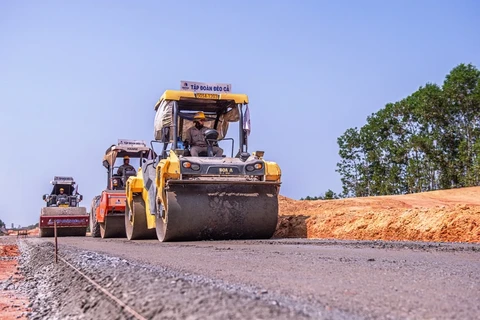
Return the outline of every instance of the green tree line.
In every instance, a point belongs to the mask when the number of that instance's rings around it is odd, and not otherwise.
[[[338,199],[341,197],[338,195],[330,189],[329,189],[323,194],[325,195],[315,196],[308,196],[304,198],[299,199],[301,200],[325,200]]]
[[[409,96],[397,102],[388,104],[383,108],[367,117],[366,124],[359,129],[356,127],[347,129],[337,140],[341,160],[337,165],[337,171],[340,175],[343,189],[342,197],[356,197],[413,193],[442,189],[465,187],[478,185],[480,178],[480,71],[471,64],[459,64],[447,74],[441,86],[433,83],[428,83]]]

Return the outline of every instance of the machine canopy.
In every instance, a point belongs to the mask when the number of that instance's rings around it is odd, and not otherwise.
[[[119,139],[117,145],[112,145],[107,149],[103,158],[103,162],[105,165],[105,161],[111,168],[113,166],[118,156],[119,157],[123,157],[128,156],[131,158],[139,158],[152,159],[156,156],[154,152],[146,145],[145,141],[141,140],[133,140]]]
[[[205,126],[216,129],[219,133],[219,140],[226,137],[230,122],[238,122],[240,119],[240,111],[234,100],[209,100],[192,98],[190,99],[182,99],[178,100],[177,135],[183,141],[189,128],[194,125],[193,118],[196,112],[203,111],[206,117]],[[173,142],[174,135],[170,132],[173,128],[174,115],[173,112],[174,101],[170,100],[161,100],[156,108],[156,113],[154,121],[154,139],[166,142]]]

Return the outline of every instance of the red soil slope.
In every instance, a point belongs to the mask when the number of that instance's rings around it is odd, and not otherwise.
[[[437,191],[397,196],[386,196],[329,200],[299,201],[280,196],[280,217],[275,237],[327,238],[367,240],[398,240],[452,242],[471,242],[480,243],[480,187]]]

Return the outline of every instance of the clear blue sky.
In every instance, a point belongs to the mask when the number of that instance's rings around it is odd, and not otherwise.
[[[334,170],[339,159],[336,139],[348,128],[363,125],[367,116],[389,103],[405,97],[427,82],[441,83],[448,72],[459,63],[472,63],[480,68],[480,3],[474,0],[444,1],[436,0],[376,1],[109,1],[15,1],[0,1],[0,167],[2,171],[0,218],[8,224],[24,225],[36,223],[42,206],[42,194],[50,192],[53,175],[70,175],[75,177],[85,198],[83,205],[89,208],[91,199],[105,187],[106,174],[101,162],[105,149],[119,138],[151,140],[153,135],[154,104],[165,89],[178,89],[182,80],[231,83],[233,91],[249,94],[252,120],[251,150],[263,149],[267,159],[277,161],[284,172],[281,194],[294,198],[322,194],[329,188],[341,192],[340,176]]]

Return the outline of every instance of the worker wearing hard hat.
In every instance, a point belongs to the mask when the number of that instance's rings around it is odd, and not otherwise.
[[[126,155],[123,159],[123,164],[118,168],[117,173],[118,175],[122,176],[125,170],[126,171],[135,171],[135,170],[133,166],[129,164],[129,159],[131,159],[127,156]]]
[[[68,202],[68,198],[67,194],[64,193],[64,188],[60,188],[59,190],[59,194],[57,196],[57,204],[64,203]]]
[[[200,111],[196,113],[193,119],[194,124],[195,125],[188,129],[185,140],[187,141],[190,147],[190,152],[191,156],[199,157],[198,156],[200,152],[207,152],[207,144],[205,140],[204,134],[209,128],[204,125],[206,118],[204,113]],[[223,149],[217,146],[213,146],[213,152],[216,157],[221,157],[223,154]]]

